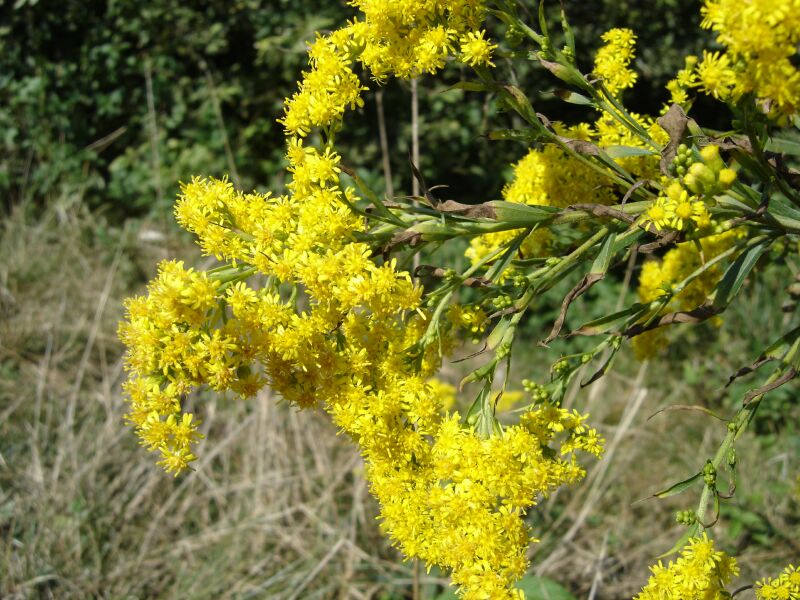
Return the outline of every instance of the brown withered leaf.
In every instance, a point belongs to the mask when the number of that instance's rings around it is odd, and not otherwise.
[[[569,138],[564,136],[556,135],[557,139],[572,150],[581,154],[593,156],[599,156],[601,152],[600,148],[596,145],[585,140]],[[552,122],[544,115],[540,113],[536,113],[536,115],[548,129],[555,132]]]
[[[406,230],[396,233],[382,248],[382,253],[387,254],[397,247],[406,244],[413,247],[420,243],[422,239],[422,234],[412,230]]]
[[[791,367],[780,377],[774,381],[749,392],[745,396],[743,400],[743,404],[746,405],[755,398],[763,395],[770,391],[774,390],[795,378],[798,374],[798,371],[793,367]]]
[[[435,188],[429,188],[422,174],[409,155],[409,162],[414,176],[420,184],[425,199],[431,207],[444,213],[457,215],[472,218],[479,218],[496,219],[496,213],[494,209],[486,203],[478,204],[466,204],[451,200],[439,201],[430,191]]]
[[[548,336],[538,344],[542,346],[546,346],[556,338],[562,329],[568,309],[572,302],[604,278],[605,273],[587,273],[581,280],[565,297],[562,302],[558,316]]]
[[[730,376],[728,381],[725,385],[726,388],[731,385],[736,379],[753,372],[768,362],[776,359],[773,357],[763,355],[750,365],[742,367]]]
[[[587,212],[595,216],[606,216],[611,217],[629,224],[634,222],[635,218],[628,214],[608,206],[597,204],[583,203],[581,204],[575,204],[568,206],[566,210],[579,210]]]
[[[454,214],[471,218],[479,218],[496,219],[496,210],[487,203],[477,204],[474,205],[461,203],[453,200],[447,200],[436,205],[434,208],[444,213]]]
[[[647,179],[637,181],[627,190],[622,199],[620,204],[624,206],[626,203],[637,189],[645,185],[653,183],[652,181]]]
[[[580,154],[594,156],[599,156],[601,152],[598,146],[590,142],[583,140],[570,138],[562,136],[557,136],[559,140],[571,149]]]
[[[654,226],[651,225],[649,231],[658,235],[658,239],[656,241],[646,244],[640,245],[638,248],[638,252],[644,254],[652,253],[679,240],[680,236],[680,231],[658,232],[654,232]]]
[[[707,142],[719,146],[721,150],[740,150],[751,155],[753,151],[751,142],[749,138],[743,135],[734,135],[732,136],[724,136],[719,138],[709,137]]]
[[[657,123],[668,133],[670,139],[668,143],[662,151],[660,162],[660,169],[663,174],[668,174],[668,168],[677,153],[677,149],[685,135],[688,127],[689,119],[682,108],[677,104],[672,104],[666,113],[657,119]]]

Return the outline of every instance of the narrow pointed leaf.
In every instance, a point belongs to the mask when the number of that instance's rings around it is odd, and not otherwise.
[[[664,490],[655,493],[652,497],[665,498],[677,495],[689,488],[694,482],[702,478],[703,474],[702,472],[698,472],[698,473],[682,481],[675,484]]]
[[[740,254],[728,268],[717,287],[713,305],[715,309],[720,309],[726,307],[738,293],[750,272],[756,264],[758,260],[770,247],[772,240],[768,239],[758,244],[752,246]]]
[[[699,531],[699,524],[695,523],[685,531],[685,532],[668,551],[655,558],[661,559],[671,555],[678,551],[685,546],[689,539],[696,537]]]

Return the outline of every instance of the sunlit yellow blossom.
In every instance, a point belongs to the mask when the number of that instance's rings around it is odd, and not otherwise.
[[[790,564],[776,578],[768,577],[755,584],[755,593],[758,600],[800,600],[800,567],[796,567]]]
[[[701,536],[690,539],[681,551],[678,559],[665,566],[660,562],[650,567],[652,574],[647,584],[633,600],[721,600],[729,597],[724,588],[739,571],[735,559],[723,552],[714,550],[713,542],[705,533]]]
[[[472,66],[495,66],[491,61],[492,52],[497,48],[497,45],[484,38],[485,31],[475,32],[470,31],[460,38],[459,43],[463,62]]]
[[[669,213],[666,205],[667,199],[663,197],[657,197],[643,214],[640,221],[641,226],[645,228],[652,227],[659,231],[665,227],[669,222]]]
[[[702,88],[718,98],[738,100],[744,94],[753,93],[759,100],[765,111],[780,119],[796,113],[800,104],[800,73],[796,61],[800,39],[800,6],[796,0],[753,0],[746,2],[735,0],[706,0],[702,13],[704,18],[702,25],[716,32],[718,41],[726,47],[726,53],[706,54],[698,69],[698,77]]]
[[[496,436],[484,438],[444,409],[455,394],[430,382],[451,342],[453,323],[444,324],[437,343],[419,347],[431,319],[421,306],[422,290],[395,261],[373,256],[373,248],[359,240],[367,225],[350,207],[360,199],[341,180],[341,158],[330,141],[346,113],[363,105],[364,84],[355,67],[360,63],[375,81],[435,72],[451,57],[470,65],[490,65],[494,45],[481,30],[486,7],[479,1],[352,0],[364,15],[328,35],[318,35],[309,48],[309,63],[294,94],[286,100],[281,121],[286,132],[288,180],[284,194],[244,193],[225,180],[196,178],[183,185],[174,211],[179,224],[196,236],[203,253],[223,263],[203,274],[174,261],[162,263],[145,296],[129,300],[120,335],[127,347],[129,419],[145,447],[160,454],[160,465],[177,475],[195,460],[194,447],[201,437],[198,419],[183,410],[185,395],[204,387],[250,397],[267,384],[294,406],[326,409],[336,426],[358,443],[372,491],[379,503],[382,526],[406,554],[449,570],[463,598],[522,598],[514,583],[527,571],[526,549],[532,538],[523,514],[541,497],[584,476],[578,453],[601,454],[603,439],[584,423],[585,416],[553,406],[539,407]],[[558,150],[546,160],[560,166],[560,173],[528,173],[538,186],[520,185],[507,193],[519,201],[551,194],[550,204],[564,206],[579,197],[563,197],[559,186],[575,174],[583,180],[574,184],[581,201],[611,199],[608,188],[595,189],[598,177]],[[458,313],[455,324],[477,334],[485,327],[486,315],[478,308]],[[522,247],[530,252],[536,233]],[[579,126],[574,135],[589,135]]]
[[[595,56],[594,73],[603,80],[607,88],[612,94],[617,95],[622,91],[633,86],[637,79],[637,73],[630,69],[629,65],[634,56],[636,37],[631,29],[615,28],[603,34],[602,39],[606,44],[598,50]]]
[[[726,54],[704,51],[703,58],[697,67],[697,75],[702,89],[716,98],[724,100],[740,95],[736,93],[737,75],[732,66],[729,58]]]

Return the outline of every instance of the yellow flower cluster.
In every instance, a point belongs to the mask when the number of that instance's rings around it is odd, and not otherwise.
[[[679,284],[704,264],[730,248],[742,233],[736,229],[712,234],[695,241],[681,243],[666,252],[662,260],[652,260],[644,263],[640,275],[638,293],[641,302],[649,303],[671,292],[675,285]],[[718,262],[706,270],[672,298],[658,313],[662,314],[678,310],[689,311],[703,304],[719,282],[725,270]],[[639,359],[646,359],[652,356],[667,343],[665,328],[658,328],[633,338],[633,347]]]
[[[653,260],[644,263],[639,282],[639,297],[642,302],[650,302],[669,292],[674,285],[679,283],[704,264],[730,248],[740,234],[736,229],[714,234],[699,239],[697,244],[693,241],[680,243],[666,253],[661,261]],[[674,310],[690,310],[702,304],[715,287],[724,271],[719,264],[715,264],[694,280],[672,299],[667,308]]]
[[[693,160],[691,150],[682,145],[679,150],[673,166],[677,165],[677,179],[666,179],[665,189],[642,216],[640,223],[644,226],[653,226],[656,230],[669,229],[680,231],[688,229],[704,229],[710,225],[712,219],[706,207],[714,202],[714,196],[730,188],[738,176],[734,170],[726,167],[719,153],[719,147],[715,145],[707,145],[699,151],[700,161]]]
[[[603,443],[595,431],[585,426],[583,415],[545,404],[524,414],[519,425],[508,427],[501,434],[483,438],[461,425],[457,413],[442,421],[431,446],[422,446],[411,456],[369,461],[368,473],[373,493],[382,501],[383,526],[406,554],[423,558],[427,562],[452,569],[452,583],[462,588],[463,597],[469,599],[521,598],[521,594],[507,586],[525,573],[528,563],[525,554],[530,538],[530,532],[521,517],[537,500],[559,486],[583,478],[584,472],[574,459],[574,452],[580,450],[599,456]],[[556,454],[550,446],[558,437],[560,448]]]
[[[420,307],[421,290],[392,262],[373,257],[369,246],[355,241],[365,224],[348,208],[358,199],[340,184],[340,160],[332,141],[346,111],[360,105],[362,86],[351,66],[359,59],[379,81],[391,75],[410,76],[440,68],[447,56],[457,54],[469,65],[489,64],[494,47],[479,30],[484,10],[481,1],[355,0],[365,17],[316,40],[309,49],[310,70],[304,74],[297,93],[286,101],[287,162],[290,181],[284,195],[241,193],[225,180],[196,178],[184,186],[174,211],[180,225],[196,235],[203,251],[224,264],[203,274],[174,261],[163,263],[146,296],[131,299],[119,333],[128,348],[130,419],[146,448],[160,451],[165,469],[178,473],[195,459],[191,446],[201,438],[193,414],[183,411],[191,391],[203,386],[248,397],[267,384],[299,407],[317,406],[327,411],[338,427],[360,445],[372,491],[380,503],[383,525],[404,552],[453,571],[453,580],[465,598],[522,598],[512,585],[528,567],[525,552],[531,536],[521,517],[541,496],[584,475],[575,456],[579,451],[599,455],[603,442],[579,414],[545,404],[525,415],[520,424],[486,439],[443,410],[442,403],[451,400],[455,391],[429,382],[449,344],[446,330],[413,361],[408,352],[424,336],[429,320]],[[486,318],[480,310],[460,310],[452,325],[480,332]]]
[[[523,158],[513,165],[513,180],[504,186],[502,193],[504,200],[515,203],[564,207],[579,202],[610,204],[614,197],[606,178],[554,145],[549,144],[540,149],[532,149]],[[512,230],[473,237],[465,254],[475,264],[516,237],[520,232]],[[537,256],[545,252],[550,238],[549,232],[543,229],[534,232],[526,238],[520,249],[522,256]],[[580,139],[588,139],[592,132],[588,126],[566,127],[557,125],[562,135]]]
[[[736,100],[745,94],[752,93],[762,102],[766,112],[778,118],[795,114],[800,106],[800,71],[797,67],[798,44],[800,40],[800,2],[796,0],[706,0],[702,13],[704,17],[702,26],[716,31],[718,41],[728,49],[725,53],[706,52],[698,68],[698,77],[701,88],[718,98]]]
[[[611,94],[618,96],[622,91],[631,87],[636,83],[637,73],[628,67],[635,56],[636,35],[630,29],[616,28],[608,31],[602,35],[602,40],[607,43],[597,51],[595,58],[594,74],[603,80],[604,84]]]
[[[735,559],[720,551],[716,551],[712,542],[704,532],[703,536],[692,538],[682,550],[679,558],[665,567],[661,562],[650,567],[652,575],[646,585],[633,600],[720,600],[731,597],[724,589],[734,576],[738,575],[738,567]]]
[[[656,230],[671,229],[679,231],[695,227],[707,227],[710,223],[710,215],[704,203],[696,196],[691,194],[677,181],[673,181],[651,204],[641,218],[641,225],[646,226],[652,225]]]
[[[362,11],[363,19],[355,19],[346,26],[326,36],[319,36],[309,49],[311,70],[304,73],[297,92],[285,104],[285,115],[281,121],[289,135],[304,137],[314,128],[327,128],[341,120],[346,110],[364,105],[360,94],[366,89],[353,69],[353,63],[358,60],[378,82],[383,81],[390,76],[409,78],[425,73],[434,73],[443,67],[448,56],[460,56],[463,62],[472,66],[491,65],[491,56],[496,45],[485,39],[481,28],[486,8],[481,0],[434,0],[423,2],[416,0],[354,0],[350,3]]]
[[[756,584],[755,589],[756,598],[759,600],[800,600],[800,567],[795,567],[789,564],[780,575],[774,578],[766,578]]]
[[[478,335],[484,332],[488,323],[488,319],[486,313],[479,307],[460,304],[453,304],[448,311],[448,320],[456,327],[473,335]]]
[[[688,90],[694,87],[697,81],[697,76],[695,70],[698,60],[696,56],[692,55],[685,56],[684,68],[678,71],[675,77],[669,81],[666,87],[670,94],[670,103],[678,104],[685,108],[688,108],[689,102]]]
[[[513,166],[512,179],[502,190],[503,199],[510,202],[563,208],[573,204],[586,203],[610,205],[619,197],[611,180],[554,144],[548,144],[543,147],[532,149]],[[635,36],[629,29],[615,29],[605,33],[602,39],[608,43],[598,51],[595,61],[595,73],[605,78],[607,85],[616,92],[634,84],[637,75],[627,67],[634,56]],[[608,113],[602,111],[595,122],[568,126],[558,123],[553,124],[557,133],[566,138],[591,142],[602,148],[621,146],[646,149],[645,142]],[[465,255],[475,264],[515,238],[520,233],[514,230],[481,235],[472,239]],[[619,157],[614,161],[638,178],[656,180],[659,169],[659,155],[642,151],[640,155]],[[536,230],[526,238],[519,250],[523,256],[539,256],[548,253],[551,236],[549,230]],[[656,143],[665,144],[669,137],[652,117],[632,114],[632,118],[649,133]]]

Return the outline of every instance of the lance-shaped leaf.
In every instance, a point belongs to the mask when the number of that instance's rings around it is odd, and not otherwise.
[[[565,8],[562,1],[560,14],[561,20],[561,26],[563,31],[566,44],[566,48],[568,48],[570,53],[571,59],[574,63],[575,52],[576,53],[574,32],[567,19]],[[544,2],[540,2],[540,6],[544,4]]]
[[[506,97],[516,112],[530,124],[537,128],[542,126],[540,121],[528,98],[522,90],[512,85],[504,85],[503,88],[506,92]]]
[[[455,90],[461,90],[474,92],[478,92],[489,91],[485,83],[473,81],[461,81],[449,87],[444,91]]]
[[[785,370],[785,371],[775,380],[748,392],[743,399],[743,404],[746,405],[756,398],[762,396],[768,392],[778,388],[797,377],[798,373],[797,369],[793,366]]]
[[[795,156],[800,156],[800,142],[793,140],[782,138],[770,138],[765,145],[765,150],[782,154],[787,154]]]
[[[495,220],[516,225],[520,227],[531,226],[541,222],[553,219],[555,215],[560,212],[558,208],[550,206],[531,205],[504,201],[492,201],[487,204],[495,210]]]
[[[655,558],[661,559],[671,555],[678,551],[685,546],[690,539],[695,537],[699,534],[699,523],[695,523],[691,526],[690,526],[668,551]]]
[[[690,487],[697,481],[702,479],[703,475],[702,470],[694,475],[667,488],[659,492],[654,493],[651,497],[665,498],[677,495],[681,493]]]
[[[625,324],[634,322],[637,320],[650,309],[650,304],[635,303],[625,309],[599,318],[588,322],[584,324],[576,330],[570,333],[570,336],[579,335],[596,335],[619,329]]]
[[[568,90],[560,88],[553,90],[553,94],[561,100],[571,104],[590,106],[594,106],[594,102],[589,98],[581,94]]]
[[[689,311],[677,311],[668,313],[643,323],[636,323],[622,333],[627,337],[634,337],[650,330],[665,326],[682,323],[699,323],[707,320],[722,312],[707,303]]]
[[[655,152],[647,148],[617,145],[612,145],[605,148],[607,154],[613,158],[622,158],[655,155]]]
[[[770,198],[769,206],[764,215],[768,219],[772,219],[780,225],[795,232],[800,231],[800,211],[788,200],[780,196],[774,196]]]
[[[671,411],[694,411],[701,412],[724,422],[728,422],[729,421],[706,407],[695,405],[686,405],[677,404],[673,405],[670,405],[660,409],[647,418],[648,421],[661,413]]]
[[[752,245],[739,255],[727,269],[716,289],[713,306],[717,311],[727,306],[738,293],[747,277],[756,264],[758,260],[769,248],[773,240],[767,239]]]
[[[505,271],[525,240],[532,231],[528,229],[516,237],[503,254],[501,258],[495,262],[492,266],[486,273],[486,278],[491,281],[496,282],[500,275]]]
[[[587,387],[605,375],[613,363],[619,351],[620,345],[616,345],[611,347],[607,357],[600,367],[587,379],[580,383],[580,387],[583,388]]]
[[[396,224],[402,224],[402,220],[391,212],[384,203],[369,187],[358,175],[355,170],[344,165],[340,165],[341,170],[351,178],[356,185],[360,193],[370,201],[375,210],[383,219]],[[351,204],[351,209],[354,209]]]
[[[513,329],[512,316],[504,315],[492,331],[487,338],[487,347],[492,350],[496,349],[503,342],[513,340],[514,333]]]
[[[541,32],[544,38],[548,39],[549,37],[547,18],[545,10],[545,2],[540,0],[538,8],[538,18]]]

